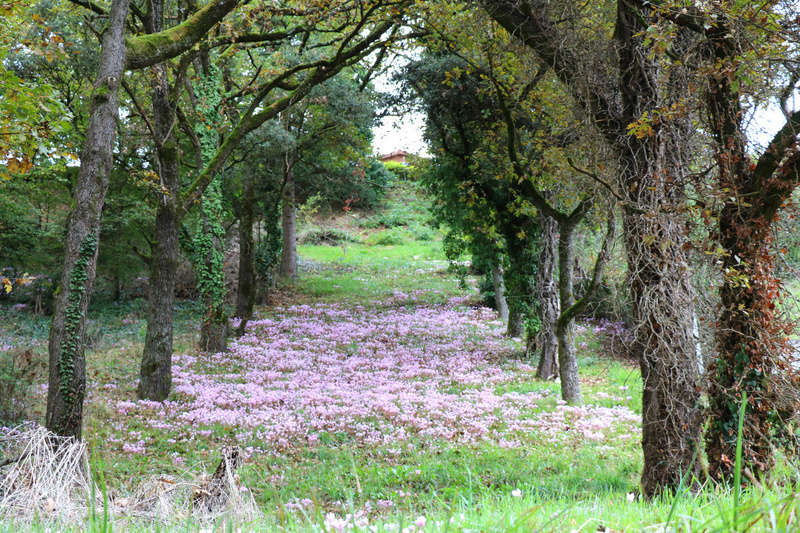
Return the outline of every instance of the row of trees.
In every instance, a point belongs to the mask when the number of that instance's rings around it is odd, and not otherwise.
[[[336,180],[353,188],[362,180],[374,111],[375,96],[368,85],[376,70],[360,62],[395,43],[404,2],[304,2],[289,6],[216,0],[204,6],[149,1],[141,5],[121,0],[106,8],[93,3],[75,2],[79,8],[44,2],[12,13],[17,20],[33,17],[44,22],[38,31],[60,37],[56,68],[49,57],[39,60],[23,45],[3,65],[16,75],[8,86],[45,73],[53,99],[74,122],[70,139],[50,139],[62,152],[30,154],[21,148],[14,154],[22,171],[34,163],[58,172],[57,161],[73,145],[83,143],[78,174],[72,182],[72,208],[66,222],[63,271],[54,306],[49,344],[50,362],[47,427],[60,434],[80,437],[85,378],[84,342],[87,310],[96,275],[102,216],[111,179],[118,165],[137,176],[154,208],[139,254],[150,267],[147,327],[139,383],[139,397],[162,400],[170,393],[175,283],[180,248],[190,250],[204,311],[200,346],[207,351],[224,351],[227,334],[223,258],[225,203],[236,204],[243,246],[237,313],[245,324],[252,312],[258,269],[269,275],[281,249],[275,211],[283,204],[285,231],[292,232],[296,181],[302,190],[314,174],[327,173],[329,189]],[[81,16],[102,40],[99,64],[80,52],[92,49],[89,35],[80,35]],[[264,212],[264,250],[255,250],[253,235],[259,212]],[[294,238],[286,238],[284,270],[292,275]],[[96,78],[90,97],[81,81],[94,69]],[[240,165],[256,153],[264,158],[261,165]],[[68,164],[61,163],[62,172],[71,172]]]
[[[753,479],[772,468],[775,447],[793,443],[791,418],[797,411],[797,380],[789,364],[789,325],[779,311],[780,284],[774,272],[774,232],[780,209],[788,204],[799,179],[798,113],[786,105],[800,78],[796,65],[797,23],[791,7],[775,2],[764,4],[717,2],[700,7],[691,3],[623,1],[577,5],[565,2],[483,0],[483,13],[449,2],[426,6],[423,18],[425,56],[407,67],[402,80],[417,94],[427,117],[427,136],[437,156],[427,184],[439,201],[439,214],[487,272],[505,270],[505,289],[509,297],[509,334],[519,335],[519,316],[528,310],[529,346],[540,351],[539,377],[560,373],[562,397],[573,404],[581,401],[571,329],[575,315],[585,308],[602,274],[616,226],[613,203],[621,210],[635,338],[633,349],[640,363],[643,381],[643,492],[649,497],[700,472],[704,451],[711,476],[717,479],[732,478],[738,411],[745,394],[749,401],[743,438],[745,471]],[[693,324],[699,299],[692,278],[700,257],[710,258],[718,271],[717,309],[703,317],[714,332],[711,361],[704,375]],[[608,223],[585,294],[576,300],[573,278],[575,228],[590,214]],[[747,116],[770,97],[780,100],[784,124],[761,152],[748,138]],[[501,278],[495,274],[495,294],[502,294]],[[703,394],[711,406],[702,409]]]
[[[322,148],[341,173],[352,175],[350,150],[362,150],[365,106],[357,102],[382,64],[402,42],[413,42],[422,55],[401,72],[404,87],[418,98],[427,118],[426,134],[436,156],[424,179],[438,201],[437,212],[452,228],[448,243],[462,243],[493,277],[497,296],[507,292],[509,333],[530,332],[529,346],[540,355],[539,376],[560,376],[565,400],[581,401],[572,333],[574,320],[599,284],[618,225],[623,231],[637,357],[643,378],[643,492],[649,497],[699,471],[698,453],[704,449],[712,477],[728,478],[733,466],[737,412],[744,393],[749,397],[743,461],[753,477],[772,467],[771,447],[792,437],[787,417],[798,409],[778,385],[791,371],[785,363],[787,325],[777,310],[780,287],[774,272],[773,231],[778,214],[800,181],[799,112],[787,108],[800,76],[797,64],[798,21],[780,1],[758,3],[621,0],[578,4],[551,0],[412,1],[407,0],[271,2],[214,0],[201,7],[189,2],[114,0],[109,9],[83,0],[73,0],[103,42],[99,65],[79,66],[57,60],[53,80],[67,72],[66,90],[36,94],[45,107],[26,106],[43,140],[34,152],[24,131],[3,147],[9,171],[26,172],[34,164],[64,162],[68,148],[54,132],[68,126],[49,116],[72,116],[79,131],[82,105],[86,131],[66,229],[65,258],[50,337],[49,429],[80,437],[85,378],[84,339],[87,307],[94,283],[105,200],[114,168],[138,172],[156,206],[146,256],[150,266],[148,323],[139,384],[141,398],[164,400],[171,386],[172,316],[178,249],[191,248],[205,311],[201,339],[204,350],[223,350],[229,324],[221,301],[222,205],[229,192],[240,232],[240,281],[236,313],[245,324],[252,314],[258,267],[275,266],[279,230],[293,232],[294,187],[303,168],[314,174]],[[716,338],[710,369],[703,376],[692,325],[697,298],[691,275],[695,255],[711,257],[718,268],[718,311],[708,318]],[[607,226],[584,295],[575,295],[575,228],[588,220]],[[785,122],[761,153],[746,136],[747,113],[769,97],[781,100]],[[20,58],[42,49],[41,66],[60,54],[80,63],[86,56],[71,54],[60,33],[40,24],[38,38],[17,49]],[[17,87],[25,81],[9,56],[3,60],[3,87]],[[75,94],[73,84],[96,71],[91,98]],[[280,178],[265,185],[253,160],[256,155]],[[118,109],[125,110],[119,124],[139,125],[135,135],[116,136]],[[263,214],[263,248],[257,250],[253,237],[258,215]],[[284,272],[293,275],[291,247],[284,247]],[[711,408],[700,407],[705,392]]]

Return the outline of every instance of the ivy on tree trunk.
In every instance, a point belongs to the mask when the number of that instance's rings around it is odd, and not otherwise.
[[[216,172],[201,197],[201,220],[193,240],[195,268],[198,288],[204,308],[200,344],[202,350],[214,353],[224,351],[227,346],[227,336],[228,320],[224,303],[226,291],[224,277],[224,241],[225,233],[222,224],[224,213],[222,203],[221,176]],[[211,64],[207,71],[195,88],[198,104],[199,119],[195,125],[195,134],[199,140],[203,165],[207,164],[217,152],[219,139],[217,131],[217,126],[221,120],[220,113],[221,96],[220,91],[220,71]]]
[[[114,0],[111,8],[110,23],[103,37],[99,69],[90,102],[90,116],[85,143],[81,156],[81,165],[73,197],[74,206],[68,218],[63,272],[49,337],[49,374],[46,425],[49,430],[60,435],[81,438],[86,376],[85,349],[86,314],[95,278],[101,214],[109,183],[116,132],[116,122],[118,111],[118,93],[125,66],[124,24],[128,10],[128,0]]]

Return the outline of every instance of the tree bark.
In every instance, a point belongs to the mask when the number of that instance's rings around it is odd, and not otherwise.
[[[251,319],[256,298],[255,269],[255,250],[253,232],[255,220],[255,202],[254,179],[252,174],[248,173],[244,180],[239,218],[239,273],[237,291],[236,316],[241,320],[236,332],[238,336],[243,335],[248,321]]]
[[[537,378],[547,380],[555,378],[558,374],[558,339],[556,335],[556,324],[560,311],[560,304],[555,272],[557,261],[558,235],[557,223],[552,217],[542,216],[541,221],[542,244],[536,277],[536,287],[540,324],[540,328],[527,352],[532,356],[535,352],[539,352],[539,362],[537,368]]]
[[[507,322],[509,319],[509,310],[505,295],[505,286],[503,276],[503,270],[502,265],[498,260],[492,268],[492,278],[494,291],[495,305],[499,317],[503,322]]]
[[[178,261],[178,222],[173,198],[163,198],[156,213],[155,244],[152,255],[149,285],[147,327],[141,364],[138,391],[139,398],[160,401],[166,399],[171,389],[171,379],[175,286]],[[166,178],[171,171],[165,172],[166,166],[162,165],[162,179]],[[174,169],[177,178],[177,163]]]
[[[654,125],[653,133],[639,137],[619,130],[613,145],[620,163],[620,189],[624,191],[629,204],[639,209],[627,208],[623,221],[635,326],[634,347],[639,356],[643,385],[642,445],[644,454],[642,490],[650,498],[665,489],[676,489],[685,476],[699,475],[700,462],[696,460],[701,438],[701,421],[699,402],[701,389],[690,312],[694,301],[685,249],[687,237],[681,214],[685,201],[683,178],[687,165],[682,159],[685,140],[691,137],[690,126],[684,118]],[[623,108],[621,125],[635,124],[647,110],[669,105],[672,99],[680,97],[663,89],[665,94],[659,93],[658,64],[648,57],[648,50],[642,41],[647,22],[638,7],[619,1],[615,32],[620,70],[620,86]]]
[[[201,325],[200,348],[203,352],[214,353],[224,352],[227,348],[228,324],[215,318],[211,318],[203,321]]]
[[[151,34],[132,37],[126,40],[127,52],[126,69],[136,70],[155,65],[178,56],[187,51],[205,36],[214,26],[239,5],[240,0],[214,0],[198,10],[183,22],[166,30],[161,27]]]
[[[81,157],[81,165],[73,197],[74,207],[68,219],[63,273],[49,336],[49,374],[46,425],[49,430],[60,435],[81,438],[83,406],[86,385],[85,348],[86,314],[95,279],[101,216],[112,167],[118,109],[118,93],[125,66],[124,25],[129,5],[128,0],[113,0],[109,26],[103,37],[99,68],[90,103],[90,117],[85,144]]]
[[[296,203],[294,174],[292,168],[286,169],[286,176],[283,195],[282,208],[282,234],[283,242],[279,272],[280,276],[285,279],[295,280],[298,276],[297,254],[296,241],[297,243],[296,222]]]
[[[578,371],[578,366],[574,344],[574,315],[562,314],[556,322],[556,336],[558,340],[558,359],[562,398],[570,405],[580,405],[582,401]],[[559,295],[561,307],[564,311],[568,310],[575,304],[573,275],[574,276],[575,249],[574,245],[575,233],[579,219],[574,221],[570,218],[559,222],[559,238],[558,242],[559,264]]]
[[[523,326],[524,316],[521,310],[516,307],[510,307],[509,316],[506,331],[506,336],[514,338],[522,337],[524,330]]]
[[[155,223],[155,237],[151,255],[147,317],[147,326],[140,370],[139,384],[137,391],[139,398],[160,401],[166,400],[171,388],[171,377],[175,287],[179,255],[178,237],[180,220],[179,209],[180,180],[178,143],[175,134],[176,109],[171,101],[167,65],[163,63],[152,67],[151,96],[153,108],[153,129],[157,167],[164,192],[160,194]],[[153,2],[150,17],[153,31],[159,31],[163,24],[163,2]]]

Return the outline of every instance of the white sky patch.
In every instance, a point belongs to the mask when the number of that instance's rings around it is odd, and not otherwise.
[[[406,113],[401,116],[386,116],[379,125],[373,128],[374,139],[372,143],[374,154],[381,155],[401,150],[418,155],[429,156],[428,147],[423,138],[424,128],[424,114],[415,111]],[[396,72],[408,62],[407,57],[393,56],[390,67],[374,79],[374,86],[378,91],[390,93],[394,95],[398,94],[401,89],[392,79]],[[419,51],[411,52],[412,56]]]
[[[424,117],[419,113],[409,113],[401,117],[392,116],[384,118],[381,124],[373,129],[374,136],[373,149],[376,154],[386,154],[396,151],[401,150],[418,155],[428,155],[427,145],[423,139]]]
[[[780,105],[774,98],[768,106],[757,109],[747,129],[748,137],[751,143],[750,150],[761,153],[775,135],[786,123],[786,118],[780,108]],[[797,110],[800,103],[800,94],[796,91],[788,101],[788,107],[790,112]]]

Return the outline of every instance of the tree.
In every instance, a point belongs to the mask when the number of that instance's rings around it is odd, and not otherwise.
[[[547,66],[538,66],[535,56],[512,40],[496,23],[472,16],[477,22],[458,19],[449,24],[435,26],[433,31],[443,47],[459,58],[438,81],[438,85],[449,85],[454,89],[449,98],[453,105],[449,115],[442,114],[443,109],[428,109],[430,120],[444,122],[440,130],[450,127],[452,138],[465,137],[464,132],[472,133],[471,143],[483,159],[493,163],[479,172],[490,177],[477,182],[498,213],[510,213],[498,219],[507,243],[507,253],[512,265],[537,263],[537,257],[524,257],[525,246],[518,246],[519,236],[531,232],[522,215],[539,210],[535,225],[553,231],[542,240],[551,246],[558,242],[560,311],[557,298],[546,296],[545,288],[554,286],[541,276],[539,292],[544,296],[543,302],[538,302],[539,340],[558,342],[559,365],[553,358],[554,345],[542,346],[543,357],[539,362],[543,376],[559,367],[563,398],[574,405],[581,402],[577,363],[572,333],[575,316],[584,309],[600,281],[613,236],[614,222],[610,216],[609,231],[596,264],[596,273],[584,297],[577,301],[574,295],[575,232],[594,202],[592,187],[575,187],[566,194],[565,186],[555,187],[555,183],[577,183],[569,156],[564,163],[564,150],[576,151],[579,125],[570,116],[569,107],[556,102],[564,102],[557,87],[548,77]],[[532,274],[525,284],[514,287],[513,297],[534,293]],[[543,250],[542,258],[552,277],[555,258],[551,248]],[[557,227],[548,227],[543,218],[552,218]],[[454,17],[440,15],[431,24]],[[497,190],[498,186],[511,196],[505,197]],[[517,285],[513,277],[509,286]]]
[[[285,113],[281,121],[289,135],[282,159],[284,191],[282,205],[282,228],[283,242],[280,275],[289,278],[297,278],[296,223],[296,205],[317,193],[329,204],[349,202],[358,203],[357,193],[349,192],[352,196],[342,198],[356,181],[364,179],[372,134],[371,130],[376,114],[375,103],[376,95],[356,79],[351,72],[346,72],[316,87],[305,100]]]
[[[799,139],[800,111],[791,111],[786,103],[800,79],[800,72],[791,63],[791,31],[797,32],[798,21],[791,18],[778,1],[759,5],[748,4],[714,4],[683,11],[669,4],[662,6],[663,19],[690,31],[698,41],[700,67],[695,74],[695,82],[704,89],[698,107],[705,110],[713,148],[716,175],[708,202],[699,204],[714,232],[713,247],[721,269],[720,312],[716,329],[717,357],[709,367],[710,424],[705,439],[710,471],[714,478],[732,480],[740,405],[745,392],[748,403],[742,438],[744,471],[751,478],[767,473],[774,463],[773,446],[793,439],[787,421],[800,407],[789,392],[799,381],[787,358],[792,349],[787,342],[791,328],[777,307],[783,292],[775,273],[774,230],[780,210],[800,183]],[[768,96],[778,96],[786,121],[759,157],[752,157],[745,125],[750,102]],[[772,57],[785,57],[786,76],[778,77],[771,74]]]
[[[635,127],[646,113],[669,108],[685,90],[678,80],[659,79],[659,59],[650,53],[645,33],[655,15],[652,3],[627,0],[617,1],[612,14],[605,4],[570,5],[540,0],[482,0],[482,5],[508,32],[536,53],[565,87],[615,155],[617,172],[616,194],[624,200],[623,228],[635,322],[635,350],[639,358],[643,381],[643,492],[648,498],[667,488],[676,488],[684,477],[698,472],[699,465],[695,458],[700,442],[701,419],[698,403],[701,388],[692,333],[691,315],[684,312],[692,303],[685,248],[686,234],[679,217],[684,204],[684,179],[689,165],[682,157],[681,147],[692,134],[685,117],[664,115],[660,122],[640,131]],[[609,40],[609,21],[613,21],[613,39]]]
[[[284,184],[281,169],[281,156],[283,149],[291,140],[279,120],[274,119],[266,122],[246,138],[239,147],[236,159],[242,162],[249,161],[248,165],[237,164],[232,171],[234,179],[229,181],[230,202],[238,222],[239,242],[239,261],[235,316],[240,319],[236,334],[241,336],[244,332],[260,293],[262,298],[272,286],[272,274],[281,252],[281,235],[277,221]],[[257,242],[253,235],[260,219],[260,238]]]
[[[509,308],[507,334],[520,337],[523,333],[523,320],[532,312],[533,285],[536,268],[537,216],[534,211],[522,211],[515,203],[514,192],[494,177],[501,171],[504,159],[502,153],[498,155],[496,147],[483,145],[493,124],[484,111],[493,108],[480,76],[464,72],[468,64],[455,55],[443,53],[429,53],[421,60],[407,66],[403,74],[405,82],[419,96],[426,119],[426,138],[436,153],[433,166],[422,176],[426,186],[437,202],[435,214],[452,228],[451,242],[458,242],[459,234],[467,240],[475,262],[487,275],[507,261],[502,273]]]
[[[219,139],[216,151],[194,172],[187,186],[173,189],[165,191],[163,205],[163,221],[157,224],[157,232],[166,233],[165,238],[156,242],[177,242],[178,225],[224,168],[229,157],[246,135],[309,95],[313,88],[387,44],[395,37],[392,31],[404,2],[379,2],[362,11],[355,2],[345,0],[315,11],[315,16],[309,19],[309,13],[299,7],[295,10],[281,10],[282,27],[269,33],[252,36],[248,34],[231,36],[213,41],[208,46],[241,46],[244,57],[254,59],[259,56],[246,54],[252,42],[265,43],[267,47],[260,64],[252,65],[255,73],[243,71],[239,81],[243,84],[224,102],[230,122]],[[148,320],[148,333],[141,365],[139,397],[163,400],[170,391],[172,320],[171,296],[163,296],[152,303]],[[190,125],[177,104],[185,71],[191,65],[193,56],[185,56],[178,65],[176,78],[171,91],[167,88],[161,89],[168,97],[170,104],[158,110],[167,114],[166,124],[183,123],[182,129],[191,130]],[[296,47],[299,39],[302,51],[317,31],[326,33],[328,37],[323,47],[311,47],[313,53],[298,62],[285,63],[277,51],[287,47]],[[158,293],[167,293],[175,275],[174,263],[168,257],[171,252],[160,246],[154,252],[163,253],[164,257],[154,256],[153,265],[159,265],[158,279],[165,288]],[[208,60],[224,62],[235,56],[232,49]],[[199,154],[199,139],[189,131],[187,135]],[[169,128],[170,137],[176,135],[175,128]],[[163,168],[172,161],[168,160],[159,164]],[[316,21],[316,26],[305,23],[312,19]],[[221,71],[225,73],[225,65],[217,65]]]
[[[58,96],[57,91],[49,81],[32,79],[21,72],[38,59],[47,64],[51,64],[64,57],[64,41],[60,34],[50,30],[45,21],[35,10],[23,7],[22,3],[7,2],[0,5],[4,23],[0,35],[0,162],[0,180],[10,180],[13,176],[28,173],[33,167],[35,160],[43,157],[59,159],[73,156],[58,139],[67,132],[70,125],[68,113]]]
[[[82,429],[82,413],[86,379],[84,350],[85,318],[96,272],[101,213],[97,206],[102,206],[108,187],[116,129],[116,120],[118,109],[118,92],[125,65],[124,26],[128,10],[128,0],[113,0],[109,27],[104,35],[100,63],[91,102],[89,123],[74,199],[75,204],[68,221],[63,273],[49,338],[49,380],[46,422],[47,428],[57,434],[80,438]]]

